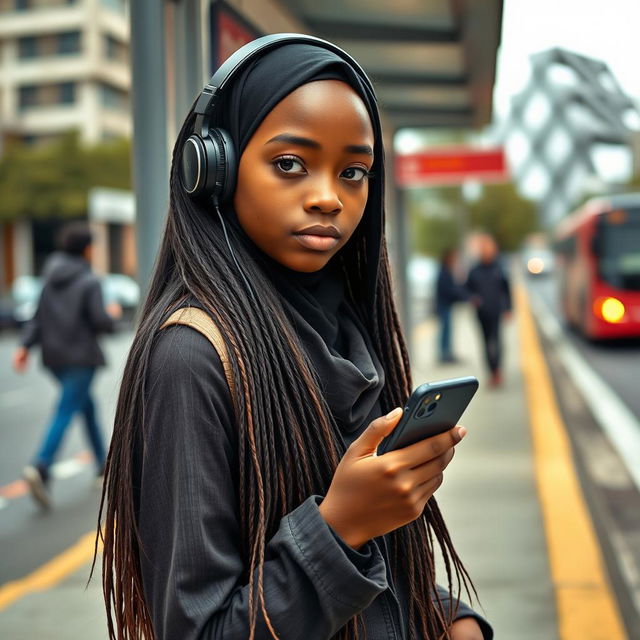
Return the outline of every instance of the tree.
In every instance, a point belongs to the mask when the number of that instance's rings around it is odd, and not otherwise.
[[[0,222],[24,218],[72,218],[86,215],[89,189],[94,186],[101,186],[125,189],[131,189],[130,166],[130,143],[124,139],[91,147],[81,146],[76,132],[65,133],[57,142],[45,146],[33,148],[10,143],[5,154],[0,160]]]
[[[427,187],[410,189],[405,192],[405,200],[409,214],[412,244],[412,250],[420,254],[429,256],[439,259],[446,250],[459,246],[462,237],[466,226],[466,206],[463,200],[459,187]]]
[[[471,225],[475,229],[481,229],[493,234],[502,250],[511,251],[518,249],[525,237],[539,228],[537,209],[533,202],[522,197],[512,183],[485,185],[481,197],[469,205]]]

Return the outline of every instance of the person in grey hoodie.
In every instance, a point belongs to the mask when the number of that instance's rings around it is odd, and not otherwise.
[[[91,384],[97,368],[105,364],[105,359],[97,338],[99,333],[114,331],[114,322],[121,314],[121,307],[115,302],[105,308],[99,279],[91,272],[90,261],[92,242],[91,232],[85,223],[75,222],[64,227],[58,239],[58,251],[52,254],[45,264],[43,276],[44,283],[34,317],[25,328],[20,347],[14,352],[13,367],[19,374],[27,369],[30,347],[40,345],[43,364],[59,382],[61,388],[58,402],[34,461],[24,469],[23,475],[35,500],[44,508],[51,506],[48,488],[51,466],[67,429],[76,412],[82,412],[87,433],[97,464],[98,476],[102,475],[106,456],[103,436],[97,420],[95,403],[91,395]]]

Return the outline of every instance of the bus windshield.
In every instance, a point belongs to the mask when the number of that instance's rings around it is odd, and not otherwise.
[[[599,226],[599,271],[602,279],[612,286],[624,290],[640,291],[640,209],[625,211],[620,210],[612,213],[609,218],[603,217]]]

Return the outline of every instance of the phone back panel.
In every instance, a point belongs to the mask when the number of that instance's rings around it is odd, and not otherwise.
[[[401,448],[408,446],[425,438],[447,431],[457,424],[468,404],[478,388],[478,380],[474,377],[460,378],[424,384],[419,386],[410,397],[401,420],[389,437],[385,439],[378,449],[379,453]]]

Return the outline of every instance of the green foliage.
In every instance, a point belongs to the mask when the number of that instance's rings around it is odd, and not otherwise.
[[[451,217],[430,217],[416,216],[413,221],[413,243],[412,250],[418,253],[431,256],[439,259],[447,249],[453,248],[459,246],[460,242],[460,228],[456,221]]]
[[[439,259],[446,250],[459,246],[466,217],[466,208],[459,187],[431,187],[411,189],[405,192],[406,203],[410,221],[411,247],[412,251]]]
[[[507,251],[517,250],[526,236],[539,229],[536,205],[532,202],[522,197],[512,183],[484,185],[482,197],[469,205],[471,225],[475,229],[481,229],[493,234],[501,249]]]
[[[45,146],[33,148],[10,144],[0,161],[0,221],[7,221],[19,218],[73,218],[86,215],[89,189],[95,186],[131,189],[130,166],[130,143],[125,139],[90,147],[81,146],[77,134],[73,132],[64,135],[56,142]]]

